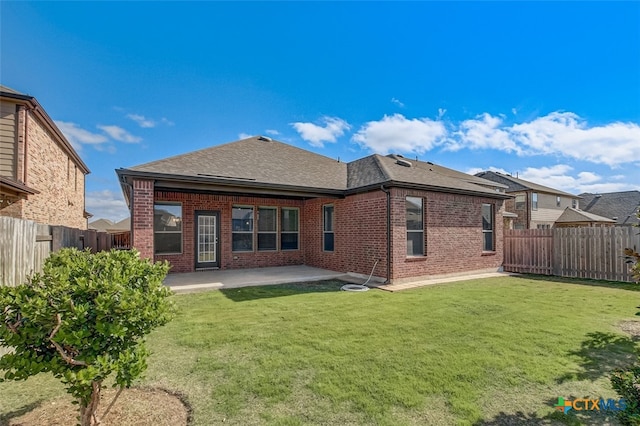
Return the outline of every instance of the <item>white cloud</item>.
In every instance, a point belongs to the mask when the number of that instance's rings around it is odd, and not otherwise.
[[[402,108],[406,105],[405,104],[399,100],[395,98],[393,98],[392,97],[391,102],[398,106]]]
[[[264,131],[268,134],[276,136],[281,134],[280,133],[278,130],[276,130],[272,129],[268,129]]]
[[[112,125],[98,125],[97,127],[102,130],[113,139],[123,142],[128,143],[134,143],[141,142],[142,138],[133,135],[126,130],[118,126]]]
[[[439,119],[439,120],[443,118],[447,111],[447,110],[442,108],[438,108],[438,112],[437,119]]]
[[[241,132],[238,136],[239,139],[246,139],[254,136],[252,135],[247,133]]]
[[[476,149],[496,149],[508,152],[514,152],[521,153],[521,149],[517,145],[507,130],[500,128],[503,122],[502,118],[492,116],[489,114],[485,113],[473,119],[466,120],[460,123],[458,131],[453,135],[456,137],[448,141],[448,149],[455,151],[463,148]]]
[[[344,135],[345,131],[350,129],[351,127],[347,122],[339,118],[325,116],[319,121],[324,125],[319,125],[307,122],[295,122],[290,125],[299,133],[303,140],[309,142],[312,146],[319,147],[324,147],[324,142],[335,143],[338,137]]]
[[[168,126],[173,126],[175,123],[172,121],[164,117],[159,120],[164,124]]]
[[[108,138],[101,134],[93,133],[81,128],[76,124],[71,122],[55,121],[55,123],[75,149],[81,149],[81,145],[98,145],[107,142]]]
[[[573,173],[573,167],[565,164],[557,164],[555,165],[536,168],[530,167],[516,173],[510,173],[498,167],[489,167],[488,170],[504,174],[510,174],[515,177],[569,193],[578,194],[586,192],[614,192],[640,189],[640,184],[635,184],[624,182],[612,182],[619,180],[619,175],[604,177],[592,171],[581,171],[577,173]],[[470,174],[474,174],[487,169],[473,168],[466,172]]]
[[[435,147],[447,135],[447,130],[442,122],[429,119],[430,118],[408,119],[399,113],[391,116],[384,116],[380,121],[371,121],[364,124],[351,139],[362,146],[380,154],[386,154],[390,152],[411,153],[421,154]]]
[[[452,150],[458,150],[463,148],[476,149],[495,149],[508,152],[514,152],[520,155],[549,155],[558,154],[571,158],[614,167],[627,163],[640,161],[640,124],[629,122],[617,122],[596,126],[589,126],[587,122],[576,114],[571,112],[554,112],[527,122],[505,125],[503,117],[496,117],[486,113],[480,115],[475,118],[461,122],[453,138],[447,142],[447,147]]]
[[[510,131],[517,142],[535,153],[549,154],[558,153],[581,160],[605,164],[612,166],[640,160],[640,125],[633,123],[616,122],[600,126],[589,127],[586,121],[582,119],[576,114],[569,112],[555,112],[528,122],[511,126]]]
[[[87,192],[85,199],[85,209],[93,215],[91,221],[103,218],[109,219],[115,222],[129,216],[129,211],[124,200],[122,193],[118,193],[108,190]]]
[[[144,116],[137,114],[127,114],[127,116],[126,117],[136,122],[140,127],[145,128],[152,128],[156,126],[156,122],[150,119],[145,118]]]
[[[516,108],[512,108],[511,111],[513,115],[517,115],[517,110]]]

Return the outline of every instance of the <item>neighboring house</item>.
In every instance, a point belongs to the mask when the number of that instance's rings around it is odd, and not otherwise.
[[[640,208],[640,191],[630,191],[607,193],[600,193],[596,194],[590,193],[579,194],[582,199],[582,209],[588,212],[612,219],[620,226],[629,226],[640,223],[637,214]]]
[[[530,229],[551,228],[567,207],[579,208],[579,196],[534,183],[508,175],[490,171],[485,171],[476,174],[475,176],[499,183],[507,186],[506,193],[515,197],[506,201],[504,210],[517,214],[513,221],[513,229]]]
[[[108,219],[101,218],[93,221],[88,224],[88,229],[92,229],[101,232],[106,232],[112,234],[117,234],[130,231],[130,224],[131,222],[129,217],[126,218],[114,223],[114,222]]]
[[[176,273],[215,268],[227,269],[304,264],[344,272],[368,275],[377,261],[374,275],[391,281],[414,277],[482,270],[498,270],[503,260],[503,235],[502,216],[504,200],[509,198],[502,185],[426,162],[408,160],[398,156],[371,155],[349,163],[342,162],[263,137],[253,137],[117,171],[131,213],[132,223],[132,244],[144,257],[169,261]]]
[[[4,86],[0,86],[0,215],[31,220],[48,225],[61,225],[74,228],[86,229],[89,215],[85,210],[85,177],[89,170],[59,129],[34,97],[17,92]]]
[[[555,227],[608,227],[615,226],[616,222],[613,220],[587,212],[569,207],[568,206],[555,223]]]

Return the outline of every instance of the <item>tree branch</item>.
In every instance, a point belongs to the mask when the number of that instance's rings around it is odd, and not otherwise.
[[[125,389],[123,388],[125,387],[121,386],[116,394],[105,411],[102,415],[101,420],[105,420],[104,419],[107,415],[112,407],[113,406],[123,390]]]
[[[59,330],[61,326],[61,316],[58,312],[56,315],[57,325],[52,331],[49,337],[49,340],[62,357],[64,361],[71,365],[80,366],[87,366],[87,362],[76,360],[65,351],[58,343],[53,340],[53,338]]]

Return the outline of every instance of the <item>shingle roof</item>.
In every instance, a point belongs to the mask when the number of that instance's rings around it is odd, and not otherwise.
[[[508,175],[491,171],[484,171],[476,174],[476,176],[504,184],[508,186],[507,193],[528,190],[566,196],[578,199],[580,197],[578,196],[549,187],[521,179]]]
[[[383,156],[375,154],[347,163],[342,162],[283,143],[258,136],[245,139],[116,171],[122,177],[131,174],[143,174],[156,175],[163,179],[188,179],[199,182],[215,184],[236,182],[246,187],[270,186],[281,188],[290,187],[355,192],[386,183],[401,184],[448,192],[471,193],[497,198],[509,198],[502,191],[506,186],[427,162],[409,161],[397,156]]]
[[[588,222],[610,223],[613,224],[616,222],[614,220],[587,212],[569,207],[568,206],[556,221],[556,223]]]
[[[24,96],[31,96],[24,93],[22,93],[14,89],[8,87],[4,85],[0,85],[0,92],[3,92],[17,95]]]
[[[636,213],[640,207],[640,191],[625,191],[623,192],[603,193],[599,194],[587,193],[579,194],[583,198],[580,204],[583,210],[602,216],[611,218],[615,218],[617,224],[622,225],[634,224],[639,222],[636,216]]]
[[[344,190],[347,182],[347,164],[333,159],[280,142],[257,136],[196,151],[129,168],[134,171],[169,174],[184,176],[205,177],[257,182],[269,184]]]

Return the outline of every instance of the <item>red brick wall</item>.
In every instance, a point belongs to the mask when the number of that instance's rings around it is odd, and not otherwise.
[[[155,191],[155,201],[178,202],[182,204],[183,226],[183,252],[177,255],[155,255],[156,260],[167,260],[173,265],[172,272],[189,272],[195,269],[195,235],[194,214],[196,210],[220,211],[220,269],[228,269],[305,264],[341,272],[352,272],[368,275],[378,258],[374,276],[386,278],[386,194],[379,190],[338,199],[326,198],[302,200]],[[392,280],[414,277],[498,268],[502,263],[502,201],[469,196],[397,189],[392,189],[392,263],[391,268]],[[232,205],[278,207],[278,225],[281,207],[298,207],[300,211],[300,251],[257,251],[254,238],[254,252],[232,252],[231,237]],[[153,195],[152,181],[134,181],[134,245],[146,256],[153,256]],[[406,257],[406,228],[405,199],[406,195],[424,197],[424,210],[426,255],[414,258]],[[483,203],[495,204],[495,252],[483,252],[481,209]],[[323,252],[323,207],[326,203],[334,205],[334,252]]]
[[[344,199],[314,199],[305,201],[303,227],[304,231],[305,261],[307,265],[343,272],[353,272],[369,276],[376,260],[380,259],[374,271],[374,276],[386,278],[386,194],[378,190],[349,196]],[[323,252],[323,207],[326,203],[334,205],[334,252]]]
[[[171,272],[189,272],[195,270],[195,249],[194,245],[195,233],[195,210],[201,210],[220,211],[220,231],[219,240],[221,269],[251,268],[271,266],[298,265],[304,264],[304,253],[302,245],[302,231],[299,236],[299,250],[292,250],[280,251],[278,246],[278,251],[257,251],[257,242],[254,237],[253,252],[232,252],[232,209],[233,205],[254,206],[254,213],[258,207],[278,207],[278,232],[280,228],[280,221],[281,207],[296,207],[300,209],[300,225],[302,229],[302,200],[295,200],[271,198],[234,196],[230,195],[195,194],[188,193],[156,191],[155,196],[156,201],[180,202],[182,206],[183,224],[183,246],[182,253],[177,255],[155,255],[156,260],[168,260],[172,266]],[[257,231],[257,221],[253,226]]]
[[[394,280],[412,277],[447,274],[487,269],[499,268],[502,264],[503,258],[502,237],[503,233],[502,218],[502,201],[493,199],[433,192],[392,189],[392,275]],[[406,257],[406,229],[405,196],[423,197],[426,255],[418,257]],[[483,252],[483,243],[481,209],[483,203],[494,204],[495,252]]]
[[[58,225],[81,229],[87,229],[87,221],[84,217],[85,203],[85,175],[58,144],[56,138],[34,114],[21,109],[18,115],[17,177],[39,193],[20,200],[7,207],[0,209],[0,215],[32,220],[43,224]],[[24,124],[26,119],[27,124],[26,145],[27,166],[26,177],[24,173],[25,137]]]
[[[143,180],[135,179],[133,182],[133,193],[132,226],[133,230],[132,237],[132,246],[138,250],[142,258],[154,259],[154,245],[153,224],[154,214],[153,210],[154,198],[154,182],[151,180]]]

